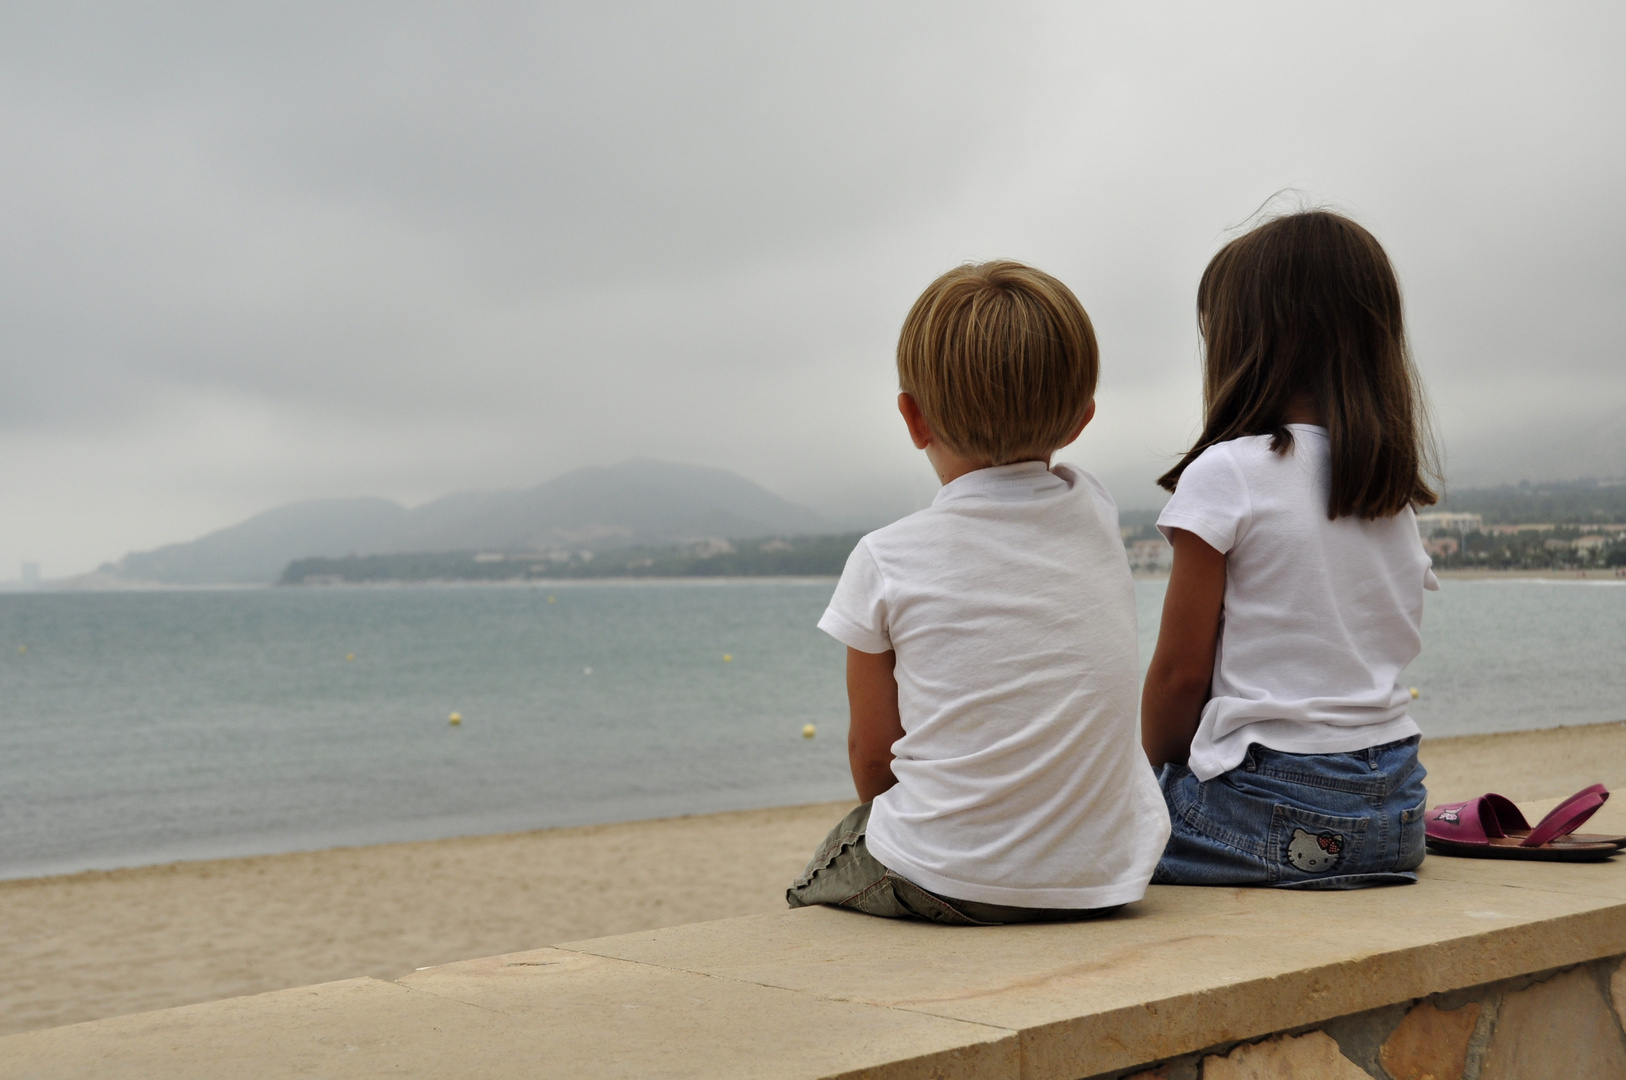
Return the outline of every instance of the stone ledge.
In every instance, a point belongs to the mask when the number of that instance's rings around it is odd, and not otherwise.
[[[824,908],[745,918],[559,946],[571,950],[790,990],[819,999],[848,1001],[984,1025],[1020,1034],[1023,1078],[1072,1080],[1398,1003],[1626,952],[1626,865],[1591,866],[1556,883],[1543,879],[1544,864],[1496,863],[1500,884],[1455,881],[1450,860],[1435,858],[1416,886],[1331,894],[1233,889],[1155,888],[1125,916],[1092,924],[953,931],[922,924],[897,924]]]
[[[1064,1080],[1123,1073],[1194,1054],[1205,1076],[1244,1075],[1271,1056],[1319,1061],[1345,1017],[1381,1010],[1391,1033],[1414,1012],[1413,1027],[1442,1028],[1416,1000],[1626,955],[1626,860],[1587,866],[1431,858],[1415,886],[1336,893],[1158,887],[1120,916],[1086,924],[952,929],[815,908],[670,928],[425,969],[396,983],[359,979],[0,1037],[0,1077],[429,1076],[997,1078]],[[1523,1053],[1508,1037],[1484,1052],[1488,1078]],[[1509,1015],[1569,992],[1574,980],[1517,1001]],[[1626,806],[1599,814],[1599,828],[1626,831]],[[1332,1036],[1291,1034],[1321,1024]],[[1407,1031],[1394,1045],[1425,1044]]]
[[[1232,889],[1157,888],[1121,917],[1088,924],[964,929],[885,921],[829,909],[806,909],[621,936],[427,969],[394,983],[358,979],[0,1038],[0,1076],[218,1076],[239,1076],[508,1075],[758,1077],[998,1077],[1076,1080],[1450,991],[1626,953],[1626,865],[1555,866],[1433,859],[1416,886],[1328,894]]]

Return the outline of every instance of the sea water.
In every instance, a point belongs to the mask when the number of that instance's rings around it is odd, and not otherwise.
[[[488,587],[332,588],[0,595],[0,877],[716,811],[851,797],[845,753],[844,649],[814,628],[833,586],[827,579]],[[1626,719],[1626,584],[1450,581],[1428,598],[1425,651],[1405,677],[1421,691],[1413,713],[1427,734],[1444,735]],[[1164,582],[1137,582],[1143,667],[1155,638]]]

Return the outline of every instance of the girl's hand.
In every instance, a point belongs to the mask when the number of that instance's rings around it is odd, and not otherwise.
[[[1174,555],[1158,639],[1144,686],[1141,717],[1143,747],[1154,769],[1166,763],[1185,764],[1210,690],[1226,585],[1225,556],[1189,530],[1173,529],[1170,537]]]
[[[896,657],[893,651],[877,654],[866,653],[849,647],[847,655],[847,680],[850,709],[848,744],[850,767],[859,799],[867,803],[894,785],[896,780],[891,768],[893,744],[903,737],[894,669]]]

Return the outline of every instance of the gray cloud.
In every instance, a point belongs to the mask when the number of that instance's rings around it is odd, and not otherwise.
[[[1213,247],[1271,193],[1287,187],[1343,205],[1378,231],[1404,275],[1417,350],[1457,478],[1626,473],[1626,373],[1615,311],[1625,278],[1623,14],[1612,5],[1381,5],[1356,12],[1300,5],[705,6],[347,5],[10,8],[0,30],[0,450],[13,465],[0,480],[0,574],[22,557],[64,574],[133,548],[179,539],[295,496],[369,493],[415,500],[462,488],[530,483],[570,467],[642,454],[727,466],[833,515],[895,513],[930,494],[929,479],[891,413],[890,349],[901,316],[924,282],[955,261],[1010,254],[1059,273],[1090,307],[1105,349],[1100,418],[1067,456],[1101,472],[1127,506],[1155,502],[1151,479],[1198,420],[1193,285]]]

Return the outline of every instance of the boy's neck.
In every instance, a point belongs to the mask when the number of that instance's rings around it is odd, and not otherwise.
[[[925,452],[942,485],[946,485],[969,473],[1001,464],[991,461],[980,461],[965,457],[946,447],[933,434],[931,426],[911,393],[901,390],[898,396],[898,406],[915,446]],[[1059,449],[1077,439],[1096,413],[1096,406],[1092,397],[1069,435],[1055,449]],[[1027,459],[1042,462],[1048,470],[1054,449],[1041,458]]]
[[[946,485],[974,471],[995,467],[993,462],[977,461],[963,457],[934,442],[923,448],[942,485]],[[1050,460],[1048,455],[1042,460],[1048,469]]]

